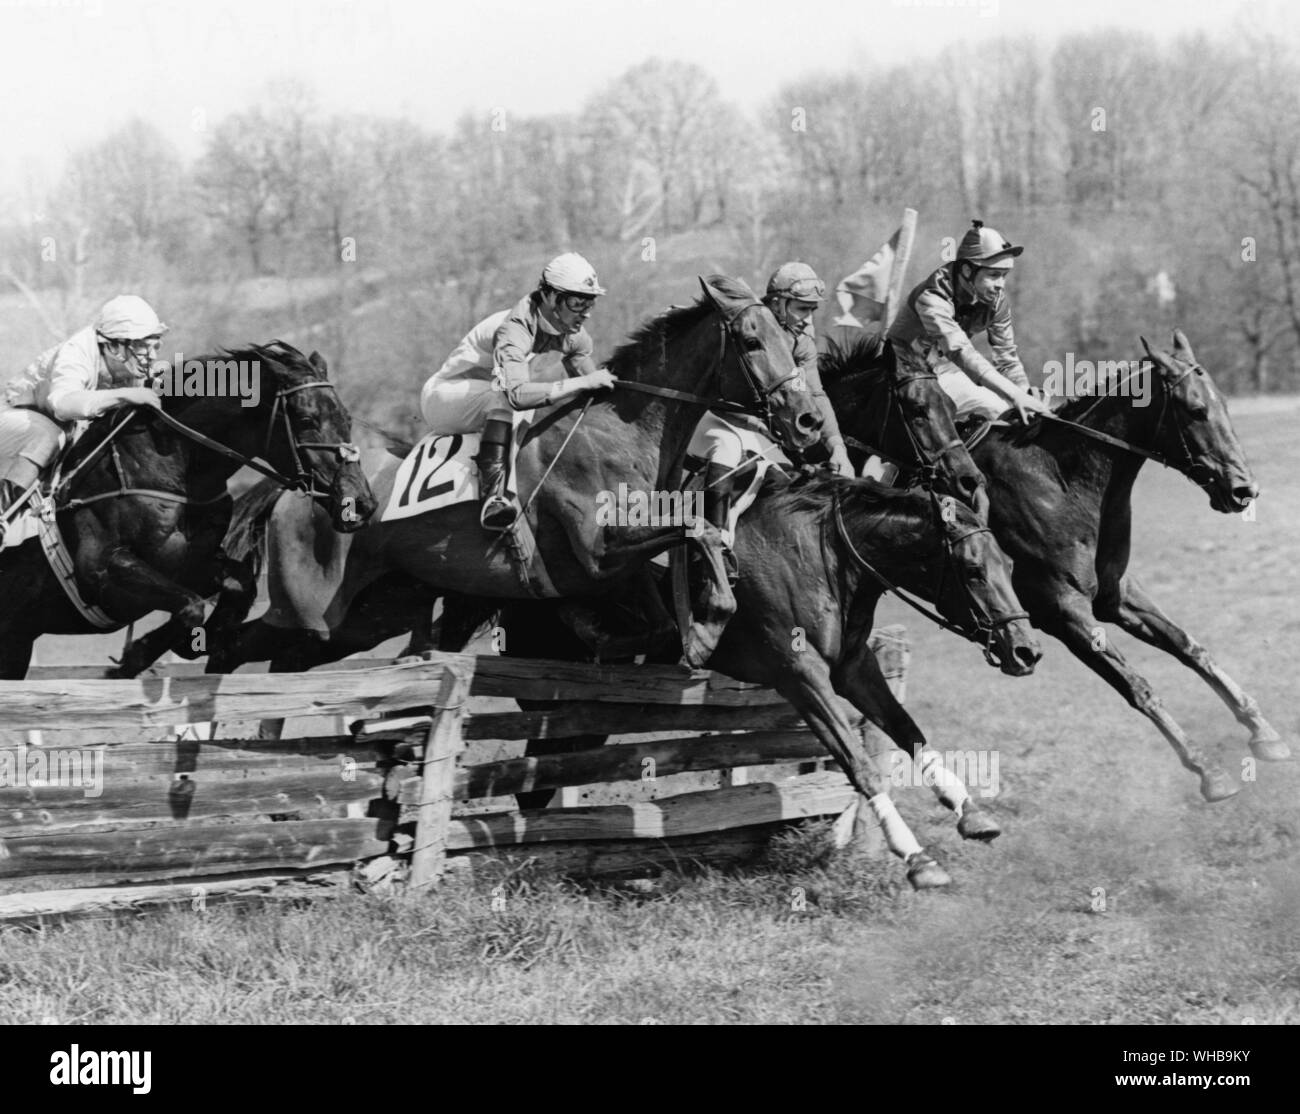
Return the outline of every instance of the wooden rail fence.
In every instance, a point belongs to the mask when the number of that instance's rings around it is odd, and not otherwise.
[[[730,862],[754,853],[782,826],[806,817],[841,816],[846,835],[856,795],[794,710],[775,693],[710,674],[656,666],[606,666],[437,653],[412,666],[352,659],[326,671],[298,674],[245,673],[207,677],[196,664],[169,666],[164,676],[105,681],[100,667],[34,668],[28,680],[0,684],[0,919],[261,893],[280,881],[368,864],[370,878],[409,860],[412,885],[427,886],[450,864],[469,870],[523,859],[554,871],[600,876],[691,861]],[[872,644],[896,692],[902,694],[909,652],[903,627],[874,631]],[[523,756],[520,739],[620,734],[617,744],[572,754]],[[520,812],[511,795],[549,789],[581,792],[590,804]],[[277,739],[253,737],[257,720],[302,717],[331,731]],[[501,710],[502,698],[557,702],[543,711]],[[201,738],[196,726],[216,721],[240,737]]]

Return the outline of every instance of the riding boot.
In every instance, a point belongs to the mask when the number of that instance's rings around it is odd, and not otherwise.
[[[703,501],[703,509],[705,520],[723,533],[728,526],[734,490],[734,477],[729,468],[710,462],[705,470]],[[734,585],[738,577],[738,564],[732,549],[724,541],[723,550],[724,563],[729,583]]]
[[[505,493],[509,472],[509,452],[513,433],[512,422],[501,419],[489,419],[481,436],[479,452],[475,459],[479,472],[481,503],[480,522],[484,529],[502,531],[512,528],[517,516],[517,508]]]

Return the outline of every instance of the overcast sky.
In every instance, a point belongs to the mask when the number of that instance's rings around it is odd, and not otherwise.
[[[696,62],[715,75],[726,97],[751,110],[787,81],[807,74],[932,55],[950,42],[1028,33],[1050,40],[1063,32],[1118,25],[1163,37],[1190,30],[1224,31],[1247,23],[1283,29],[1300,6],[1255,0],[775,0],[214,0],[0,0],[0,111],[5,142],[0,147],[0,197],[10,196],[27,180],[50,181],[68,153],[138,115],[158,126],[190,158],[201,150],[203,133],[194,126],[250,106],[273,78],[297,77],[315,89],[326,108],[406,116],[423,125],[445,131],[465,110],[532,114],[575,110],[601,85],[651,55]]]

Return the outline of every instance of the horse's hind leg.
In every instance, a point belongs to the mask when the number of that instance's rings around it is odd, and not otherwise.
[[[1058,581],[1033,579],[1032,571],[1017,566],[1015,581],[1016,593],[1030,613],[1036,626],[1062,641],[1074,655],[1120,693],[1134,708],[1150,719],[1170,743],[1183,766],[1200,777],[1202,796],[1208,801],[1224,800],[1236,795],[1241,787],[1220,767],[1195,746],[1168,712],[1145,678],[1133,669],[1096,624],[1089,601],[1077,591]]]
[[[886,735],[918,765],[924,783],[931,786],[937,798],[958,816],[958,832],[963,838],[989,842],[1001,834],[1001,829],[990,813],[971,798],[963,781],[945,767],[937,752],[926,748],[924,734],[891,690],[878,661],[866,638],[859,638],[834,672],[835,688]]]
[[[1292,757],[1290,749],[1277,732],[1263,717],[1256,701],[1242,690],[1217,664],[1206,650],[1162,611],[1134,578],[1126,576],[1121,580],[1118,600],[1096,603],[1093,608],[1097,618],[1116,622],[1129,634],[1170,654],[1197,673],[1221,698],[1241,724],[1251,731],[1250,746],[1255,757],[1269,761],[1282,761]]]
[[[864,796],[880,824],[889,849],[906,862],[909,881],[915,889],[940,887],[950,883],[950,877],[937,862],[926,853],[895,808],[886,791],[886,782],[865,748],[858,732],[845,715],[834,691],[825,661],[817,655],[806,653],[787,670],[782,671],[775,684],[776,689],[792,703],[822,742],[840,763],[853,785]]]

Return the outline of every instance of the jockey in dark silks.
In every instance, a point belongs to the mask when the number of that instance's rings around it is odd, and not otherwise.
[[[1030,415],[1047,411],[1047,407],[1029,392],[1029,383],[1017,352],[1005,288],[1007,276],[1024,248],[1011,245],[1000,234],[976,220],[960,243],[954,263],[944,265],[913,289],[888,331],[900,371],[934,371],[943,390],[955,403],[958,421],[973,414],[994,418],[1012,405],[1023,423]],[[985,332],[993,354],[992,364],[973,346],[973,337]]]

